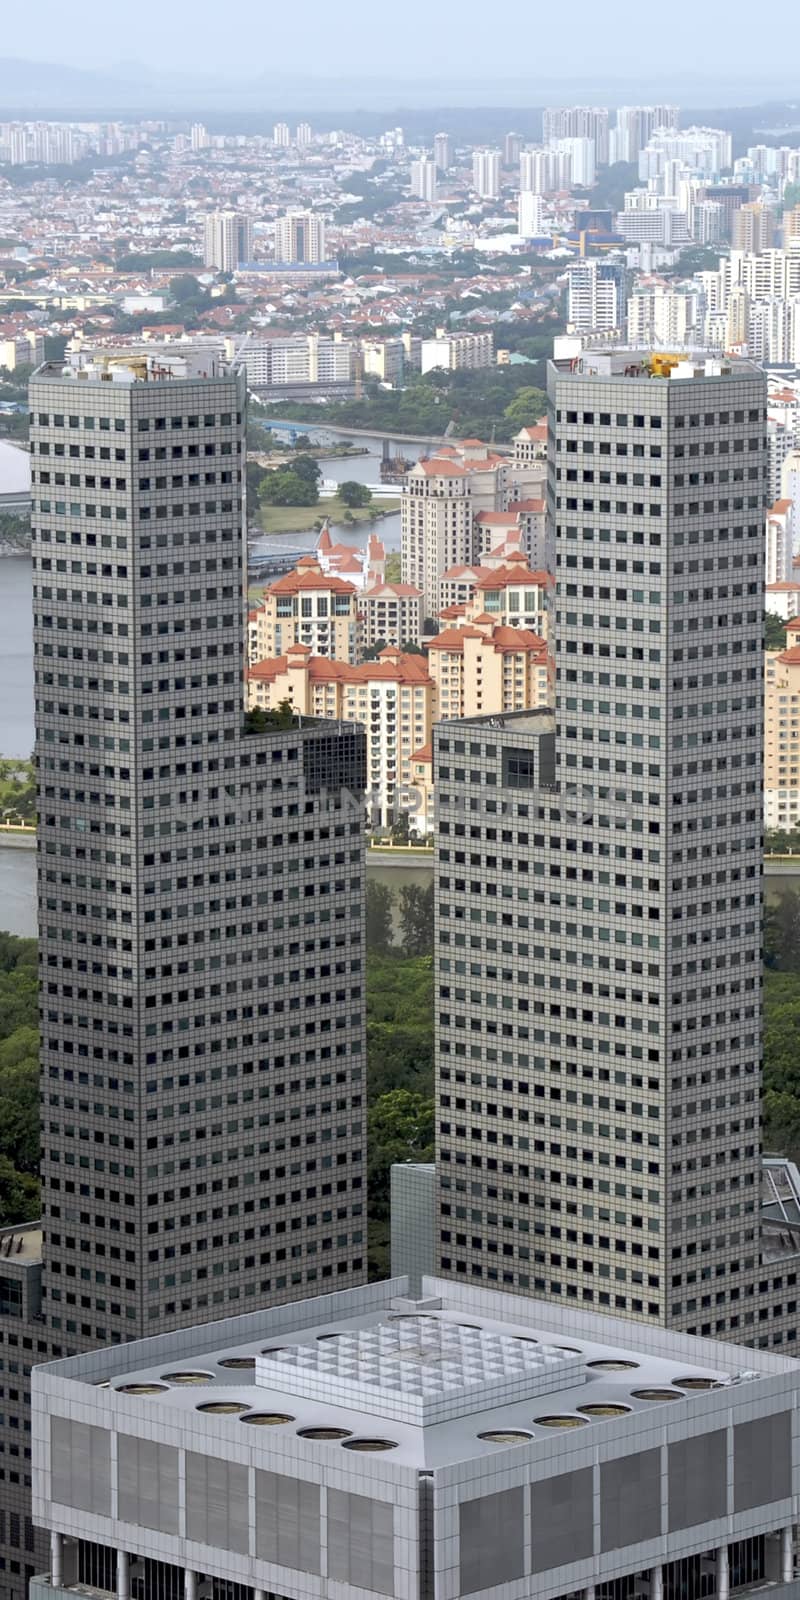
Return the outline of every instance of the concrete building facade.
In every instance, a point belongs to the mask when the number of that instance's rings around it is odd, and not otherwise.
[[[299,1600],[387,1595],[399,1600],[538,1597],[619,1600],[767,1595],[796,1600],[794,1540],[798,1514],[798,1366],[784,1357],[696,1339],[599,1315],[422,1276],[420,1299],[412,1300],[405,1277],[46,1366],[34,1378],[35,1511],[51,1534],[50,1562],[33,1587],[33,1600],[62,1600],[114,1591],[120,1596],[273,1595]]]
[[[243,726],[245,385],[243,375],[218,364],[204,379],[169,378],[160,350],[40,368],[30,386],[34,651],[37,738],[42,1091],[42,1239],[26,1229],[0,1313],[3,1368],[13,1376],[0,1421],[0,1540],[6,1597],[22,1600],[35,1556],[30,1501],[29,1371],[34,1362],[218,1316],[222,1306],[299,1297],[308,1281],[341,1285],[365,1277],[363,905],[364,859],[359,797],[366,778],[362,730],[329,724],[247,734]],[[66,458],[73,468],[68,503],[59,481]]]
[[[440,1267],[448,1273],[608,1308],[640,1320],[753,1342],[796,1338],[796,1303],[757,1301],[776,1284],[759,1254],[759,1141],[763,514],[766,494],[766,383],[749,364],[682,363],[667,377],[623,350],[550,365],[550,511],[557,548],[556,718],[493,719],[434,730],[438,831],[437,898],[440,1227]],[[603,455],[625,467],[628,484],[604,487]],[[690,445],[711,459],[704,487],[693,484]]]

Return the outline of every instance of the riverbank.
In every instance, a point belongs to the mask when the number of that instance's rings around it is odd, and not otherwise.
[[[366,507],[348,508],[339,495],[319,501],[316,505],[303,507],[263,506],[259,509],[263,531],[267,534],[291,534],[300,532],[313,531],[322,518],[327,518],[333,523],[342,523],[348,518],[347,526],[375,522],[398,511],[401,503],[399,498],[388,498],[373,501]]]
[[[21,849],[36,851],[37,846],[37,834],[35,828],[0,827],[0,848]]]
[[[445,443],[445,434],[409,434],[393,431],[384,431],[374,428],[350,427],[338,422],[329,422],[322,416],[303,419],[264,416],[260,414],[253,420],[268,428],[274,423],[281,423],[287,427],[309,428],[325,433],[336,433],[347,439],[353,437],[426,446],[435,443]],[[455,443],[461,442],[456,435],[447,435],[447,443]]]

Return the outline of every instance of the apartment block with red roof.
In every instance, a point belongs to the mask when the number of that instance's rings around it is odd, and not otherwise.
[[[362,645],[364,649],[373,649],[379,643],[400,648],[407,644],[420,645],[422,630],[422,593],[413,584],[378,582],[362,591],[358,600],[362,626]]]
[[[386,647],[377,660],[357,666],[313,656],[303,645],[294,645],[281,657],[252,664],[247,675],[248,706],[271,709],[287,699],[301,714],[362,723],[367,733],[367,787],[373,825],[389,828],[400,811],[410,808],[413,783],[412,756],[432,738],[432,726],[436,712],[435,685],[424,658]]]
[[[428,643],[428,658],[431,676],[436,686],[438,714],[441,719],[459,718],[552,706],[554,702],[554,667],[544,639],[528,630],[499,623],[483,612],[472,622],[448,627]]]
[[[261,601],[248,613],[248,658],[251,663],[282,655],[293,644],[304,644],[314,655],[355,664],[360,658],[361,644],[357,589],[352,583],[338,576],[325,574],[316,559],[311,555],[301,558],[294,570],[283,575],[265,589]]]

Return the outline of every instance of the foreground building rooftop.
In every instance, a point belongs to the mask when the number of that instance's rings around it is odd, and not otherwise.
[[[665,1573],[674,1562],[727,1558],[732,1543],[753,1546],[748,1568],[763,1586],[789,1572],[787,1533],[798,1513],[800,1365],[775,1354],[711,1342],[542,1302],[424,1277],[420,1300],[408,1299],[408,1279],[385,1282],[51,1363],[33,1373],[34,1517],[53,1532],[53,1572],[34,1583],[34,1595],[113,1587],[124,1596],[129,1573],[150,1562],[150,1582],[169,1595],[174,1571],[237,1584],[249,1591],[301,1597],[369,1592],[446,1600],[488,1589],[511,1600],[565,1595],[608,1581],[610,1600],[633,1594],[625,1574]],[[117,1575],[94,1583],[91,1572]]]

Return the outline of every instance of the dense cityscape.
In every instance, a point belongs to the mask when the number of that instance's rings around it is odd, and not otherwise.
[[[800,133],[794,103],[731,108],[591,96],[535,106],[401,111],[65,115],[0,106],[0,877],[0,1600],[460,1600],[728,1600],[737,1595],[800,1596],[800,1065]]]

